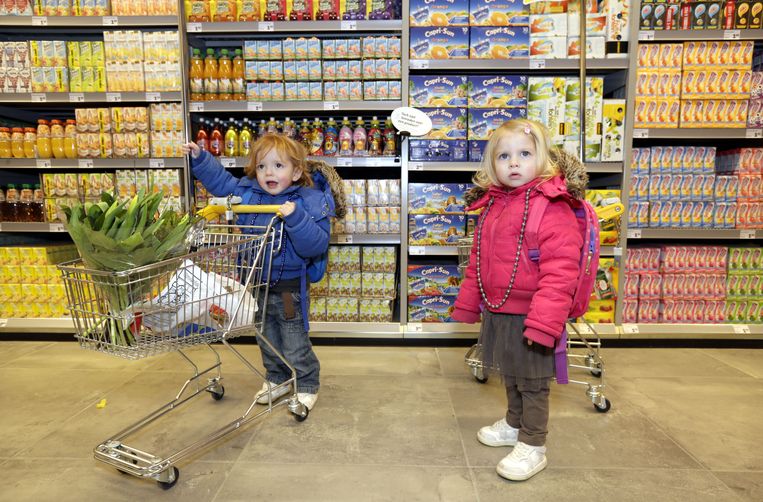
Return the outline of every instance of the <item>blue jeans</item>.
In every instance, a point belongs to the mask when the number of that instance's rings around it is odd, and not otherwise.
[[[263,324],[264,335],[277,351],[294,367],[297,377],[297,391],[301,393],[317,393],[319,389],[320,364],[316,355],[313,350],[308,334],[304,329],[301,305],[301,294],[297,292],[289,293],[276,293],[272,292],[268,294],[266,317]],[[272,383],[279,384],[291,378],[291,371],[275,353],[265,343],[258,340],[261,351],[263,363],[266,369],[266,379]],[[293,314],[292,318],[287,318],[282,294],[289,295],[292,301],[293,309]],[[263,305],[261,297],[259,304]]]

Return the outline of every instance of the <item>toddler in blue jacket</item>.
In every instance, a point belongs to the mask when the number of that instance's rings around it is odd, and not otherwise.
[[[263,329],[268,339],[296,371],[297,395],[300,402],[310,409],[315,405],[319,388],[320,364],[309,339],[308,311],[309,299],[305,269],[311,258],[322,255],[328,250],[330,227],[329,217],[334,216],[334,202],[325,177],[318,171],[310,172],[305,149],[302,145],[284,136],[269,133],[257,140],[252,146],[249,164],[244,170],[246,176],[240,179],[227,172],[214,157],[194,143],[188,143],[183,146],[184,151],[191,154],[191,164],[193,173],[213,196],[240,195],[243,204],[279,205],[284,224],[285,235],[279,253],[271,258],[270,286]],[[266,343],[259,342],[267,379],[255,400],[261,404],[268,404],[268,381],[272,386],[272,400],[277,399],[291,392],[290,385],[280,385],[292,378],[292,372]],[[272,216],[267,214],[240,214],[236,223],[243,226],[256,225],[264,227]]]

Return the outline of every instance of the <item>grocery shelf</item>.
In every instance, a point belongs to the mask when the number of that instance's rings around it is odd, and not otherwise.
[[[48,233],[58,233],[66,231],[63,223],[30,222],[29,222],[2,222],[0,225],[0,232],[25,232]]]
[[[419,171],[450,172],[459,171],[472,172],[477,171],[480,167],[480,162],[434,162],[408,161],[408,171]],[[586,162],[585,164],[587,173],[622,173],[623,169],[623,162]]]
[[[73,169],[89,169],[93,168],[118,169],[171,168],[180,168],[184,167],[184,158],[153,158],[131,159],[26,159],[12,158],[14,159],[0,159],[0,169],[56,169],[60,168]]]
[[[630,228],[627,233],[628,239],[692,239],[715,240],[731,240],[736,239],[749,240],[763,237],[763,230],[759,235],[756,230],[740,229],[722,229],[704,228],[700,229],[686,228]]]
[[[311,34],[321,32],[345,32],[349,31],[368,32],[380,32],[385,33],[402,31],[402,20],[351,20],[339,21],[300,21],[296,22],[284,21],[271,22],[267,21],[255,22],[205,22],[197,23],[191,22],[187,23],[187,32],[193,34],[199,33],[206,34],[255,33],[259,32],[270,33],[298,33]]]
[[[455,246],[409,246],[408,251],[408,255],[435,256],[458,256],[458,248]]]
[[[620,339],[713,339],[722,338],[738,340],[763,340],[763,325],[729,324],[649,324],[642,323],[638,324],[624,323],[619,328],[622,332]]]
[[[292,101],[270,102],[222,101],[189,102],[189,112],[309,112],[342,111],[389,111],[402,106],[402,101],[387,100],[381,101],[368,101],[357,100],[353,101]]]
[[[74,321],[69,317],[65,318],[0,318],[0,333],[4,332],[21,333],[75,333]]]
[[[71,28],[146,27],[176,27],[178,23],[178,16],[173,15],[169,16],[0,16],[0,26],[7,27],[58,27]]]
[[[450,323],[409,323],[403,325],[404,338],[410,338],[414,339],[429,338],[472,339],[477,337],[480,331],[480,324]],[[613,324],[591,324],[592,327],[601,339],[615,339],[619,338],[619,332],[618,327]],[[587,325],[583,324],[575,324],[582,336],[593,337],[593,333]],[[574,332],[570,330],[569,333],[571,338],[575,338]]]
[[[401,157],[338,157],[310,156],[309,159],[311,160],[324,162],[333,167],[395,167],[399,168],[401,164]],[[246,166],[249,160],[248,157],[220,157],[219,160],[222,165],[227,168],[242,168]]]
[[[409,64],[410,70],[432,70],[463,71],[484,70],[497,71],[510,70],[514,71],[537,70],[543,69],[548,70],[578,70],[580,65],[578,59],[456,59],[444,60],[410,59]],[[586,70],[624,70],[628,68],[628,59],[624,58],[587,59]]]
[[[401,325],[396,322],[382,322],[378,323],[372,322],[310,322],[310,336],[316,338],[340,337],[355,338],[402,338]]]
[[[640,31],[638,37],[640,41],[668,42],[672,41],[679,42],[695,40],[706,40],[710,41],[721,40],[758,40],[763,39],[763,29],[740,29],[722,30],[716,29],[714,30],[646,30]]]
[[[332,233],[330,237],[330,244],[353,244],[384,245],[400,244],[400,233],[388,234],[334,234]]]
[[[617,247],[611,246],[600,246],[600,256],[605,257],[611,257],[618,256],[622,254],[622,249]]]
[[[727,128],[634,128],[633,133],[633,139],[696,139],[701,138],[724,139],[759,139],[763,138],[763,129]]]
[[[182,93],[178,91],[169,91],[165,92],[50,92],[28,93],[0,93],[0,103],[66,103],[75,105],[81,103],[110,103],[133,102],[178,102],[182,100]]]

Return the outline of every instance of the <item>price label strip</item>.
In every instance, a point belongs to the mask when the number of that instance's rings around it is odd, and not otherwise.
[[[87,169],[92,168],[94,167],[93,160],[91,159],[79,159],[78,162],[79,168],[83,168]]]
[[[421,323],[410,323],[407,325],[407,329],[409,332],[416,333],[422,333],[423,331],[423,324]]]
[[[263,110],[263,106],[262,102],[247,102],[247,111],[261,112]]]
[[[324,111],[332,111],[339,110],[339,102],[337,101],[325,101],[324,104]]]
[[[31,22],[32,22],[32,26],[48,26],[48,17],[44,16],[33,16]]]
[[[164,168],[165,166],[165,162],[163,158],[153,158],[149,160],[149,167],[152,168]]]
[[[546,60],[544,59],[531,59],[529,63],[529,68],[532,69],[545,69],[546,67]]]
[[[353,160],[352,158],[342,157],[338,157],[337,160],[337,166],[340,167],[351,167],[353,164]]]
[[[51,166],[51,160],[49,159],[37,159],[36,162],[37,168],[50,168]]]
[[[750,329],[748,325],[733,324],[733,329],[735,334],[740,334],[749,335],[750,333]]]
[[[623,324],[622,327],[624,333],[629,334],[638,334],[639,332],[639,326],[636,324]]]
[[[106,95],[106,101],[109,102],[121,102],[122,100],[122,96],[121,92],[107,92]]]
[[[221,157],[220,160],[220,164],[225,168],[235,168],[236,166],[236,159],[231,157]]]
[[[263,32],[273,32],[274,30],[274,23],[272,22],[259,22],[258,25],[258,31]]]
[[[422,171],[424,170],[424,166],[423,162],[409,162],[408,164],[410,172],[411,171]]]
[[[69,93],[69,101],[75,103],[81,103],[85,101],[84,93]]]
[[[31,102],[36,103],[42,103],[47,102],[47,95],[44,93],[32,93],[31,96]]]

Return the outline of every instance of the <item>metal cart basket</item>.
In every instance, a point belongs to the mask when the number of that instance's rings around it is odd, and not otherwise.
[[[182,385],[173,399],[96,447],[95,458],[134,476],[157,480],[164,489],[174,486],[179,473],[174,463],[277,407],[285,404],[298,421],[304,420],[310,411],[296,399],[296,372],[263,334],[272,255],[280,252],[283,224],[276,215],[264,227],[240,227],[232,225],[208,225],[195,236],[195,250],[186,255],[122,272],[107,272],[89,269],[79,260],[60,265],[70,310],[81,347],[128,359],[137,359],[174,351],[192,368],[192,374]],[[265,376],[228,342],[244,333],[256,335],[258,342],[267,344],[292,371],[292,378],[277,387],[293,385],[294,392],[286,399],[276,402],[272,398],[276,385],[270,388],[267,408],[254,414],[254,400],[241,416],[221,428],[165,457],[160,457],[129,446],[124,441],[131,435],[194,397],[206,392],[215,400],[223,399],[225,391],[222,382],[220,355],[211,344],[220,341],[248,368],[265,381]],[[201,370],[183,350],[203,343],[214,355],[214,364]],[[247,212],[275,213],[278,206],[247,206]]]

